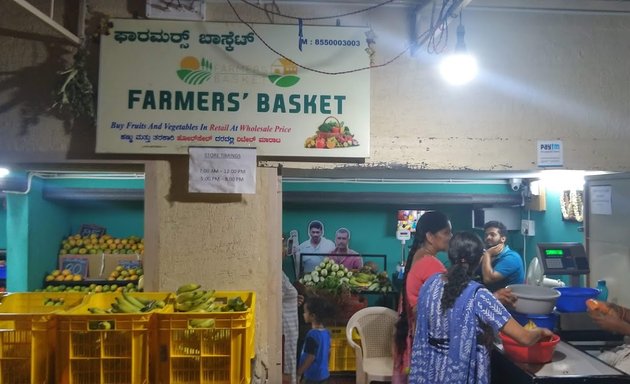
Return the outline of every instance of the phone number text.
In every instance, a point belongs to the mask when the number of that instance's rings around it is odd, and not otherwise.
[[[307,44],[311,45],[324,46],[338,46],[357,47],[361,46],[360,40],[333,39],[305,39]]]

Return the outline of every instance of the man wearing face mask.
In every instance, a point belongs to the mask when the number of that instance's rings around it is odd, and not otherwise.
[[[507,236],[507,229],[504,224],[498,221],[490,221],[484,225],[484,239],[486,247],[486,252],[482,258],[481,267],[481,276],[484,284],[491,292],[495,292],[512,284],[520,284],[524,283],[524,273],[523,262],[521,256],[506,244]]]

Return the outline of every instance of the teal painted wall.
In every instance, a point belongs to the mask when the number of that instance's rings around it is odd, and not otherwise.
[[[20,292],[27,291],[28,280],[25,277],[28,270],[29,237],[28,196],[15,194],[7,194],[7,229],[6,233],[7,239],[7,290],[10,291]]]
[[[70,231],[67,235],[78,232],[82,224],[95,224],[107,228],[107,233],[115,237],[128,237],[132,235],[144,237],[144,203],[135,201],[129,202],[94,202],[77,205],[68,210],[69,214]]]
[[[68,214],[66,209],[42,198],[43,181],[34,178],[28,200],[29,208],[28,218],[29,222],[28,255],[28,267],[26,271],[12,268],[12,273],[27,281],[27,290],[31,291],[37,288],[42,288],[43,280],[46,274],[57,268],[57,259],[60,242],[68,227]],[[12,286],[8,286],[11,291],[15,291]]]
[[[318,219],[325,225],[325,237],[334,241],[335,231],[341,227],[346,227],[351,231],[350,247],[360,253],[388,255],[386,270],[391,274],[396,270],[396,266],[401,260],[401,242],[395,238],[398,209],[414,209],[441,210],[450,217],[454,231],[472,230],[472,204],[455,205],[403,206],[363,204],[336,204],[325,206],[315,206],[308,204],[289,204],[285,203],[283,207],[283,232],[287,234],[294,229],[298,231],[299,241],[302,242],[308,239],[307,225],[311,220]],[[368,183],[347,183],[283,182],[283,191],[357,192],[458,193],[486,193],[490,194],[513,193],[506,184],[460,184]],[[514,235],[510,234],[510,238],[515,235],[513,248],[519,251],[523,248],[521,234],[516,231]],[[283,270],[292,278],[290,259],[284,259]],[[404,249],[404,258],[408,253],[411,242],[407,242]],[[446,255],[438,254],[439,258],[448,265]],[[475,231],[481,236],[483,231]],[[383,267],[379,264],[379,269]]]
[[[320,219],[324,224],[326,237],[332,240],[337,229],[343,226],[351,230],[350,248],[362,253],[386,254],[388,258],[387,270],[392,274],[401,258],[401,244],[395,237],[396,215],[397,209],[436,209],[444,211],[451,219],[454,231],[472,230],[471,217],[472,205],[431,206],[421,207],[402,207],[354,204],[319,206],[304,204],[284,204],[283,211],[283,232],[287,233],[294,228],[298,231],[300,243],[308,239],[307,226],[312,219]],[[560,210],[560,192],[546,190],[546,211],[541,212],[533,211],[529,212],[529,218],[535,222],[536,235],[532,237],[525,237],[518,231],[508,231],[508,243],[510,247],[526,257],[526,266],[536,254],[536,244],[540,242],[584,242],[584,234],[577,229],[582,227],[582,223],[563,221]],[[283,184],[283,191],[319,191],[323,193],[331,191],[344,192],[412,192],[465,193],[513,193],[505,184],[420,184],[372,183],[368,184],[335,182],[285,182]],[[290,259],[283,261],[283,270],[292,277]],[[528,219],[528,211],[523,208],[522,219]],[[560,278],[568,282],[567,276],[548,276],[552,278]],[[478,235],[483,236],[482,230],[474,230]],[[438,255],[443,262],[446,255]],[[405,250],[406,258],[409,242]]]
[[[96,224],[106,227],[109,233],[117,237],[126,237],[132,235],[143,236],[144,228],[144,205],[142,201],[72,202],[47,201],[42,196],[42,188],[53,186],[81,188],[144,188],[144,180],[46,179],[33,178],[30,193],[26,195],[11,194],[7,196],[6,226],[2,232],[7,242],[7,289],[14,292],[29,291],[42,287],[43,279],[46,273],[56,268],[58,252],[61,241],[64,237],[77,232],[82,224]]]
[[[47,187],[56,187],[54,186],[73,188],[113,188],[136,189],[144,189],[144,179],[78,179],[66,178],[64,179],[47,179],[46,182]]]
[[[345,182],[304,182],[284,181],[282,185],[283,191],[316,191],[327,192],[331,191],[340,192],[396,192],[411,193],[415,192],[432,193],[473,193],[514,194],[507,184],[483,184],[451,183],[433,184],[408,182],[410,183],[382,182],[365,183]]]
[[[535,211],[530,211],[530,219],[535,221],[535,236],[531,237],[526,237],[527,259],[528,264],[537,254],[536,247],[537,243],[552,242],[575,242],[584,243],[584,233],[578,229],[583,229],[583,223],[568,221],[563,221],[560,206],[560,201],[561,191],[546,190],[546,210],[541,212]],[[549,278],[560,279],[568,283],[570,279],[566,276],[548,276]],[[526,218],[526,213],[523,217]]]
[[[107,233],[117,237],[127,237],[133,235],[143,237],[144,229],[144,201],[65,201],[55,203],[64,207],[68,215],[68,227],[65,236],[78,232],[82,224],[95,224],[107,228]],[[110,180],[88,179],[55,179],[46,181],[48,186],[70,187],[77,188],[111,188],[144,189],[144,180]]]
[[[294,229],[298,231],[299,242],[303,242],[308,239],[307,225],[310,221],[316,219],[323,222],[325,230],[325,237],[333,241],[335,232],[339,227],[345,227],[351,231],[350,247],[359,253],[380,254],[387,255],[387,271],[393,273],[396,269],[396,264],[401,261],[401,242],[395,238],[397,210],[390,206],[358,205],[334,206],[314,209],[311,205],[286,205],[283,214],[283,232],[287,234]],[[430,205],[419,209],[440,210],[447,214],[450,218],[454,231],[467,231],[472,229],[471,217],[472,205],[452,205],[448,206]],[[518,232],[510,231],[509,238],[510,246],[518,252],[522,252],[522,237]],[[290,260],[284,260],[283,269],[288,276],[292,277],[290,270]],[[410,240],[404,247],[404,255],[406,259],[411,244]],[[448,265],[446,254],[439,254],[438,258]],[[482,231],[474,230],[478,235],[482,236]]]
[[[6,249],[6,245],[7,239],[6,235],[7,227],[7,217],[6,204],[6,200],[2,199],[4,200],[0,200],[0,249]]]

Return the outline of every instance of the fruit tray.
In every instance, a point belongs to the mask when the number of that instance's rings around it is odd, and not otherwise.
[[[331,334],[331,346],[329,360],[329,372],[341,372],[356,371],[356,359],[355,350],[348,344],[346,336],[346,327],[329,327]],[[359,335],[355,328],[353,335],[353,339],[357,344],[361,344]]]
[[[54,359],[53,354],[56,343],[56,320],[54,313],[65,311],[81,304],[86,294],[80,293],[55,293],[11,293],[0,298],[0,355],[0,383],[13,383],[28,384],[52,382],[54,374]]]
[[[119,313],[101,313],[111,307],[123,293],[99,293],[87,296],[83,304],[65,313],[59,314],[57,328],[58,347],[56,355],[56,384],[104,384],[115,383],[142,384],[154,381],[150,377],[149,365],[151,340],[155,340],[155,314],[162,309],[156,309],[149,312]],[[168,304],[171,293],[129,293],[131,297],[147,300],[161,300]],[[98,310],[98,313],[89,312]]]
[[[158,345],[154,355],[158,357],[155,375],[158,379],[157,383],[185,384],[209,384],[221,383],[232,384],[249,383],[251,379],[251,360],[254,356],[255,293],[243,291],[219,291],[214,293],[215,301],[224,302],[231,298],[240,297],[248,308],[245,312],[175,312],[173,306],[167,306],[166,310],[156,314],[157,320]],[[193,327],[191,322],[213,320],[204,327]]]

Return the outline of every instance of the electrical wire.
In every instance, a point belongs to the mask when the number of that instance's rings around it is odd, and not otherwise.
[[[242,2],[255,8],[263,11],[267,13],[291,19],[300,20],[319,20],[339,18],[356,14],[370,11],[388,4],[393,2],[396,0],[387,0],[381,3],[362,9],[341,14],[330,16],[306,17],[301,17],[283,14],[282,12],[271,11],[264,8],[247,0],[239,0]]]
[[[283,58],[290,61],[300,68],[324,75],[339,75],[357,72],[370,69],[382,67],[390,64],[399,58],[408,51],[416,44],[414,43],[410,44],[402,51],[389,60],[381,64],[377,64],[354,69],[350,70],[333,72],[320,70],[309,67],[299,63],[276,50],[263,39],[253,27],[251,24],[244,20],[236,10],[231,0],[227,0],[228,4],[229,4],[238,20],[249,28],[260,41],[271,51]],[[427,30],[420,35],[417,39],[421,39],[431,31]]]
[[[293,63],[298,67],[320,74],[329,75],[340,75],[362,71],[387,66],[398,59],[416,45],[422,45],[427,40],[427,49],[429,53],[440,53],[446,45],[448,38],[448,19],[458,6],[462,4],[463,0],[443,0],[439,15],[435,24],[434,13],[432,11],[432,20],[429,28],[416,37],[417,41],[410,44],[398,54],[385,62],[380,64],[372,64],[367,66],[349,70],[332,72],[320,70],[303,65],[281,53],[275,49],[261,37],[251,24],[243,19],[234,6],[231,0],[226,0],[237,19],[251,30],[251,31],[267,48],[275,54]],[[309,20],[309,18],[304,18],[292,17],[301,20]],[[240,0],[251,5],[246,0]],[[384,5],[386,3],[380,3],[378,6]],[[438,39],[436,44],[436,34]],[[439,29],[440,33],[436,33]],[[261,8],[256,6],[260,10]],[[367,8],[361,11],[369,9]]]

